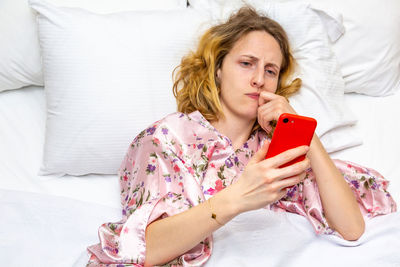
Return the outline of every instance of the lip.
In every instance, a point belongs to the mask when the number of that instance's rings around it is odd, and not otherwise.
[[[245,94],[248,96],[253,99],[258,100],[259,96],[259,93],[251,93],[249,94]]]

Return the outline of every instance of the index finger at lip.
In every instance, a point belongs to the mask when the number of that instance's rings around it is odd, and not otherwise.
[[[262,105],[271,100],[275,99],[278,96],[275,94],[270,92],[264,91],[260,93],[259,98],[259,105]]]

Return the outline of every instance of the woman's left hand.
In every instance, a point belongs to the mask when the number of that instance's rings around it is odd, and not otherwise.
[[[270,92],[264,91],[260,93],[259,97],[258,118],[257,116],[258,122],[263,129],[268,133],[272,130],[272,125],[271,127],[270,122],[274,120],[277,121],[280,115],[284,113],[297,114],[295,110],[291,107],[287,100],[282,96]]]

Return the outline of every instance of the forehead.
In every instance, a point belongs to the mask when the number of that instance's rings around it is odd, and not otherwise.
[[[240,56],[241,55],[251,55],[259,59],[263,59],[267,61],[272,62],[280,66],[282,61],[282,55],[281,50],[279,44],[273,36],[268,33],[264,31],[253,31],[241,37],[234,45],[229,53]]]

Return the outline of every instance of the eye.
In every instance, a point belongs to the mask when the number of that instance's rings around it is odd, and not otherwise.
[[[244,61],[240,62],[241,65],[247,67],[251,66],[252,64],[251,63],[246,61]]]
[[[266,72],[271,75],[274,76],[276,75],[275,71],[268,69],[267,68]]]

